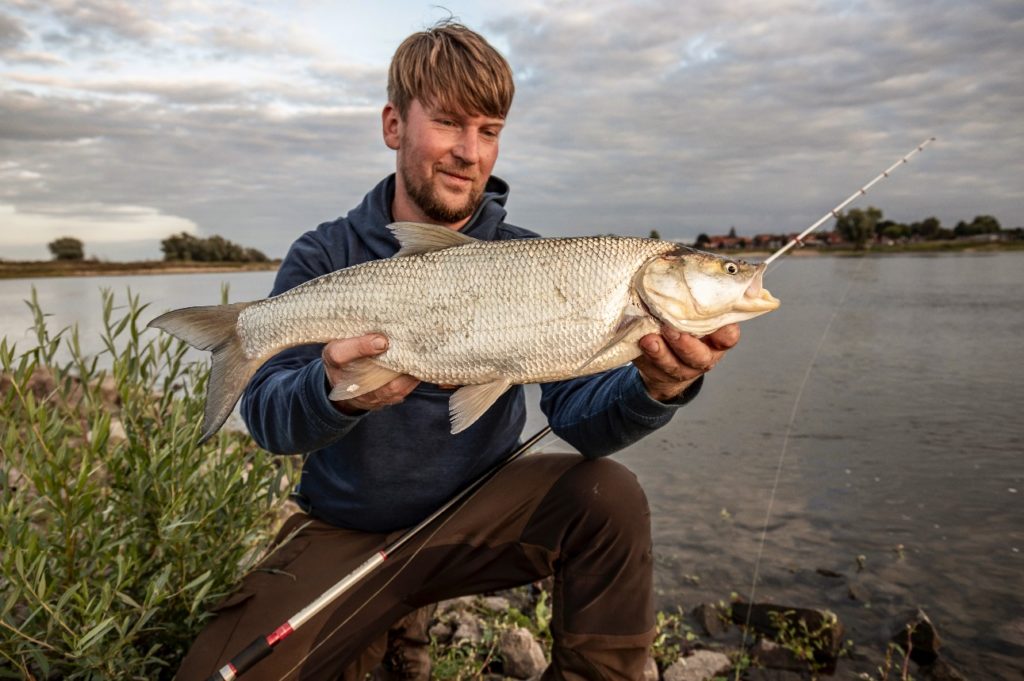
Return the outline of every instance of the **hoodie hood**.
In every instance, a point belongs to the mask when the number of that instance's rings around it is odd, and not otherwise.
[[[391,174],[365,195],[362,202],[345,217],[367,250],[375,258],[388,258],[399,250],[399,243],[387,226],[394,222],[391,212],[395,191],[395,174]],[[504,208],[510,190],[507,182],[493,175],[488,180],[481,201],[471,218],[460,232],[481,240],[497,240],[498,230],[508,212]]]

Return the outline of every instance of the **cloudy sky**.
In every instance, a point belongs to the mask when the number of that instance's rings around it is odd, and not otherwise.
[[[799,1],[795,0],[491,2],[448,0],[443,10],[432,2],[193,0],[1,0],[0,5],[0,259],[48,258],[46,242],[66,234],[84,240],[87,254],[111,259],[160,258],[159,240],[172,233],[218,234],[278,257],[301,232],[345,213],[383,176],[393,170],[393,157],[380,140],[379,123],[389,57],[403,37],[451,14],[483,33],[507,56],[516,74],[518,90],[495,172],[511,183],[510,220],[548,235],[619,233],[691,240],[699,233],[799,231],[930,135],[939,140],[861,202],[881,207],[887,217],[908,222],[933,215],[949,226],[979,214],[994,214],[1006,228],[1024,224],[1024,2],[1016,0]]]

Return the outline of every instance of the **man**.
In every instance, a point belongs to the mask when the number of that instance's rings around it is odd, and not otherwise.
[[[543,386],[542,406],[555,432],[583,454],[541,455],[518,460],[454,513],[425,532],[423,538],[282,643],[248,674],[254,679],[361,679],[380,659],[389,626],[403,618],[415,624],[420,608],[445,598],[520,585],[554,575],[553,659],[544,679],[640,679],[653,631],[650,525],[645,497],[631,472],[604,457],[657,429],[698,392],[701,378],[739,338],[734,324],[701,340],[667,331],[642,338],[643,355],[627,368]],[[178,675],[182,681],[207,677],[252,640],[288,618],[401,530],[419,521],[514,450],[526,417],[522,387],[512,388],[470,428],[456,436],[449,434],[448,386],[426,385],[407,375],[359,398],[332,403],[327,396],[345,364],[385,351],[388,338],[375,334],[283,351],[257,372],[242,399],[242,413],[254,438],[271,452],[307,452],[297,494],[304,512],[288,519],[279,536],[280,547],[216,610],[217,616],[195,642]],[[383,139],[396,153],[396,173],[384,180],[349,215],[301,236],[282,263],[272,294],[276,295],[314,277],[361,262],[393,255],[399,246],[385,226],[394,221],[430,222],[488,240],[536,237],[504,221],[508,184],[491,174],[514,91],[510,66],[481,36],[458,24],[446,22],[410,37],[397,49],[389,71],[388,102],[382,113]],[[405,645],[425,644],[420,615],[420,634],[398,635]],[[400,678],[427,678],[422,667]]]

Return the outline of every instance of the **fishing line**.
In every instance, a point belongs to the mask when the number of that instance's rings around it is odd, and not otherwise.
[[[455,507],[426,537],[400,568],[375,591],[366,598],[345,618],[337,625],[318,643],[313,647],[277,680],[283,681],[300,667],[311,656],[322,646],[326,643],[367,606],[371,602],[379,596],[388,586],[412,564],[415,559],[431,541],[455,516],[461,510],[478,494],[488,485],[484,484],[478,487]],[[537,446],[531,449],[528,455],[534,455],[540,453],[557,442],[558,438],[546,434]]]
[[[770,520],[785,460],[802,397],[810,376],[827,337],[845,302],[856,278],[863,267],[864,257],[856,268],[824,329],[798,387],[784,435],[783,441],[761,533],[759,548],[756,556],[744,627],[741,649],[745,649],[756,591],[756,587]]]

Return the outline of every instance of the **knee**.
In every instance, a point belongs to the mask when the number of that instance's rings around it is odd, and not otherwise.
[[[578,540],[590,541],[599,538],[616,542],[650,546],[650,513],[646,496],[636,476],[625,466],[609,459],[586,460],[568,470],[548,494],[543,512],[564,518],[563,531],[569,531]]]

